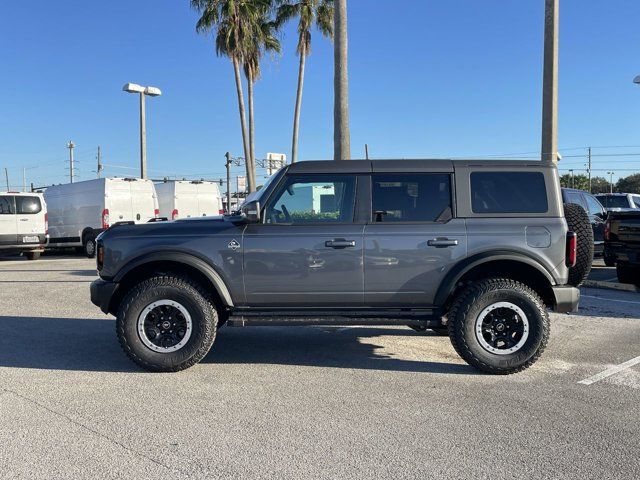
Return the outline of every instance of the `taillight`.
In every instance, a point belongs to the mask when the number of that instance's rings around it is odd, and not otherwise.
[[[48,217],[48,213],[45,213],[44,217],[45,229],[45,235],[48,235],[49,231]]]
[[[172,220],[176,220],[178,217],[178,210],[176,209],[175,208],[172,212],[171,216]]]
[[[98,270],[102,270],[104,262],[104,246],[100,243],[98,243],[97,248],[97,256],[96,254],[97,261],[97,268]]]
[[[159,218],[160,214],[160,213],[159,209],[155,208],[157,209],[154,209],[154,214],[155,218]]]
[[[224,215],[225,211],[224,209],[220,209],[219,211],[219,215]]]
[[[576,263],[577,257],[577,234],[574,232],[567,232],[566,249],[566,265],[569,267],[574,267]]]
[[[605,240],[611,240],[611,221],[609,220],[607,220],[605,224],[604,237]]]
[[[102,212],[102,228],[105,230],[109,228],[110,224],[109,211],[108,209],[104,209]]]

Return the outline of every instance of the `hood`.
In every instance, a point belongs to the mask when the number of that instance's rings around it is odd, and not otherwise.
[[[213,235],[231,229],[236,229],[238,225],[235,225],[220,215],[215,217],[201,217],[181,219],[174,221],[163,221],[151,222],[140,224],[116,224],[100,234],[99,239],[104,241],[109,239],[116,238],[139,236],[194,236]]]

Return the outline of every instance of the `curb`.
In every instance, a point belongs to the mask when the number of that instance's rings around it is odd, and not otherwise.
[[[640,292],[640,289],[630,284],[625,284],[612,282],[591,280],[585,280],[582,285],[582,286],[586,287],[607,289],[612,290],[625,291],[636,292]]]

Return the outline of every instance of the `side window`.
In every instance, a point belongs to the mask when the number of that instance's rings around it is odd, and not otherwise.
[[[14,202],[14,197],[12,196],[0,196],[0,214],[13,214],[15,213]]]
[[[344,223],[353,221],[355,197],[356,177],[344,175],[293,175],[286,178],[284,184],[276,191],[268,202],[265,212],[265,222],[269,224],[301,224],[324,223]]]
[[[372,218],[374,222],[423,222],[446,221],[452,218],[450,174],[373,174],[372,179]]]
[[[634,205],[632,205],[636,208],[640,209],[640,195],[632,195],[631,197]]]
[[[604,210],[602,206],[593,196],[589,195],[584,195],[587,204],[588,210],[589,215],[598,215],[603,214]]]
[[[581,206],[586,210],[586,206],[584,200],[583,202],[583,197],[580,193],[570,192],[566,194],[567,196],[567,203],[572,203],[577,204]]]
[[[36,214],[42,211],[42,206],[39,197],[19,196],[15,196],[16,206],[16,210],[18,214]]]
[[[472,209],[474,213],[546,213],[548,209],[548,203],[544,175],[540,172],[472,172],[471,180]]]

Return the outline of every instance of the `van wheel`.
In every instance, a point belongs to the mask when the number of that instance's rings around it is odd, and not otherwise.
[[[575,232],[577,236],[577,241],[576,262],[575,266],[569,268],[569,275],[568,284],[579,287],[588,276],[592,265],[594,254],[594,243],[593,230],[588,216],[585,210],[580,205],[568,203],[564,205],[564,211],[569,231]]]
[[[41,254],[41,252],[26,252],[25,255],[26,258],[31,261],[32,260],[36,260],[40,258]]]
[[[90,233],[85,234],[83,241],[83,250],[85,255],[89,258],[94,258],[96,254],[96,235],[92,232],[88,232]]]
[[[549,336],[549,318],[543,303],[539,296],[525,284],[509,279],[487,279],[470,285],[457,296],[448,315],[448,324],[450,339],[456,351],[467,363],[484,372],[495,374],[509,374],[521,371],[532,365],[540,356],[546,347]]]
[[[175,372],[188,368],[197,363],[208,353],[214,341],[216,333],[217,313],[213,304],[201,286],[187,278],[167,275],[154,277],[143,281],[131,289],[124,298],[119,307],[116,321],[117,335],[122,348],[133,361],[149,371],[162,372]]]

